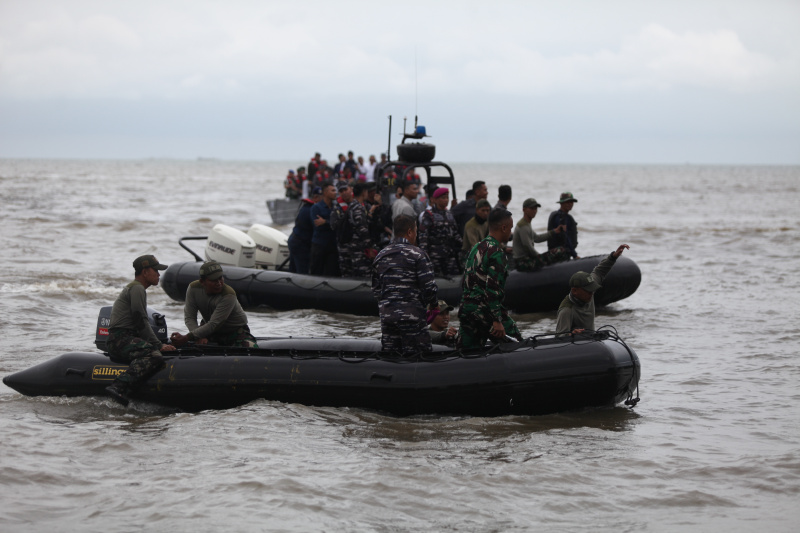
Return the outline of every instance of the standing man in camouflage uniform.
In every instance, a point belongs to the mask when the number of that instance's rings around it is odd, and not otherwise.
[[[153,332],[147,317],[146,288],[158,285],[161,270],[165,270],[167,266],[159,263],[153,255],[143,255],[134,260],[135,279],[123,288],[112,308],[107,345],[109,356],[113,362],[129,364],[129,368],[118,376],[106,390],[115,400],[124,405],[128,404],[128,394],[135,391],[145,381],[165,366],[160,352],[176,350],[175,346],[162,344]]]
[[[379,304],[382,350],[398,352],[407,357],[432,351],[431,338],[427,330],[426,315],[428,306],[435,308],[437,291],[432,264],[426,254],[415,246],[417,234],[415,217],[400,215],[394,220],[393,227],[395,237],[391,244],[382,250],[375,259],[372,277],[372,290]]]
[[[462,238],[458,231],[458,227],[453,216],[447,209],[449,202],[449,189],[441,187],[436,189],[432,195],[431,207],[422,213],[419,234],[420,248],[427,253],[433,264],[436,274],[445,277],[460,275],[459,262],[459,252],[462,246]]]
[[[511,235],[513,221],[511,213],[504,209],[494,209],[489,216],[489,235],[473,247],[467,257],[462,289],[462,297],[458,315],[460,322],[458,347],[466,349],[483,348],[488,338],[497,343],[503,341],[507,335],[521,341],[522,337],[514,321],[503,306],[504,291],[507,275],[506,245]]]
[[[351,269],[350,276],[358,278],[370,278],[372,262],[376,255],[377,251],[371,239],[369,228],[370,221],[365,204],[368,192],[368,187],[366,183],[359,182],[353,186],[353,198],[348,207],[347,214],[351,231],[351,240],[347,245],[348,253],[351,263]]]
[[[352,259],[350,255],[350,242],[352,238],[352,233],[348,216],[349,207],[353,199],[353,190],[347,182],[340,182],[337,187],[339,195],[333,203],[331,211],[330,223],[335,235],[338,263],[339,271],[339,275],[343,277],[352,277]]]
[[[217,261],[207,261],[200,267],[200,279],[188,284],[184,310],[184,319],[189,333],[182,335],[174,332],[171,337],[172,343],[179,347],[190,341],[194,341],[198,344],[207,344],[209,341],[221,346],[257,348],[257,341],[250,332],[246,315],[237,299],[235,290],[224,283],[222,266]],[[200,326],[197,321],[198,311],[203,318]]]
[[[566,248],[560,246],[540,254],[534,249],[534,243],[541,242],[566,230],[566,225],[561,225],[543,234],[537,234],[533,231],[531,223],[541,205],[533,198],[527,198],[523,204],[523,217],[518,221],[513,234],[513,255],[517,271],[530,272],[539,270],[546,265],[569,260],[570,256]]]
[[[548,249],[553,250],[563,246],[572,258],[578,259],[576,250],[578,243],[577,232],[577,223],[570,213],[577,200],[571,192],[563,192],[560,196],[559,204],[560,208],[550,214],[547,227],[548,231],[552,230],[559,226],[566,225],[566,231],[551,236],[548,240]]]

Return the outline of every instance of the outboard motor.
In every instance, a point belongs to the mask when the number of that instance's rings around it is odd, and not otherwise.
[[[249,268],[253,268],[256,264],[255,259],[256,245],[252,238],[243,232],[227,225],[217,224],[213,228],[207,240],[205,251],[206,260],[215,260],[221,264]]]
[[[255,265],[260,268],[271,270],[276,270],[287,261],[289,257],[288,238],[284,233],[271,227],[259,224],[253,224],[248,231],[247,235],[252,238],[256,245]]]
[[[100,311],[97,323],[95,345],[102,351],[106,351],[106,343],[109,333],[108,329],[110,321],[112,306],[103,306]],[[150,325],[156,336],[162,343],[168,343],[167,327],[165,317],[148,306],[146,311]]]

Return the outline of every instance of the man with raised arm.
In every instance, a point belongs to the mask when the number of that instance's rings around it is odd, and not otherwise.
[[[560,335],[572,333],[577,334],[586,330],[594,332],[595,307],[593,295],[602,285],[603,281],[623,251],[630,248],[628,244],[621,244],[617,249],[599,263],[593,270],[591,274],[581,271],[575,273],[570,279],[570,292],[560,304],[557,317],[556,333]]]

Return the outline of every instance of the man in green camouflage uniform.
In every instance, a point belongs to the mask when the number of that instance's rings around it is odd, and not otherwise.
[[[570,292],[560,304],[557,317],[556,331],[559,336],[580,333],[587,331],[594,331],[595,308],[593,295],[599,288],[618,258],[625,249],[631,248],[626,244],[621,244],[618,248],[596,266],[590,274],[583,271],[576,272],[570,279]]]
[[[505,284],[507,277],[507,258],[505,254],[506,244],[510,238],[513,225],[511,213],[503,209],[495,209],[489,215],[489,235],[473,247],[467,256],[464,277],[462,284],[462,297],[458,315],[460,324],[457,346],[466,349],[483,348],[488,338],[495,342],[501,342],[508,336],[523,340],[514,321],[503,306]]]
[[[529,272],[540,270],[543,266],[571,259],[566,247],[560,246],[540,254],[534,249],[534,243],[542,242],[566,230],[566,225],[560,225],[545,233],[539,235],[533,231],[531,224],[541,206],[534,198],[527,198],[523,204],[523,217],[518,221],[513,234],[513,255],[516,269],[520,271]]]
[[[200,267],[200,279],[191,283],[187,289],[184,311],[184,319],[189,333],[185,336],[175,332],[171,337],[172,343],[179,347],[190,341],[194,341],[198,344],[214,343],[223,346],[257,348],[257,341],[250,332],[246,315],[237,299],[235,290],[224,283],[222,266],[217,261],[208,261]],[[197,319],[198,311],[202,317],[202,324],[198,325]]]
[[[128,405],[128,394],[135,391],[140,385],[165,365],[160,352],[176,350],[174,346],[162,344],[153,331],[147,317],[146,289],[159,283],[161,269],[165,270],[167,266],[159,263],[153,255],[143,255],[134,260],[135,279],[124,287],[113,305],[110,319],[107,346],[110,359],[116,363],[129,364],[129,368],[118,376],[106,390],[115,400],[124,405]]]

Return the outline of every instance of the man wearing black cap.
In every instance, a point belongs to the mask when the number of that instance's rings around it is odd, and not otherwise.
[[[542,234],[534,233],[531,223],[541,205],[533,198],[528,198],[523,203],[523,216],[516,224],[513,236],[513,255],[517,271],[529,272],[539,270],[544,266],[557,262],[569,260],[569,254],[564,247],[558,247],[540,254],[534,249],[534,243],[545,241],[554,235],[566,230],[566,225],[559,225],[554,229]]]
[[[167,266],[159,263],[153,255],[143,255],[134,260],[135,279],[123,288],[112,308],[107,343],[109,357],[113,362],[129,364],[129,368],[120,374],[106,390],[115,400],[124,405],[128,405],[128,394],[135,391],[140,385],[165,365],[160,352],[176,350],[174,346],[162,344],[153,331],[148,321],[146,293],[147,288],[158,285],[161,270],[165,270]]]
[[[570,292],[560,304],[557,317],[556,333],[562,335],[571,333],[576,334],[585,330],[594,331],[595,308],[593,295],[602,285],[603,281],[623,251],[630,248],[628,244],[621,244],[617,249],[599,263],[593,270],[591,274],[581,271],[575,273],[570,279]]]
[[[573,258],[579,258],[576,249],[578,244],[577,231],[577,224],[574,218],[569,214],[577,200],[571,192],[563,192],[560,196],[559,202],[560,208],[550,214],[547,227],[548,231],[552,230],[559,226],[566,225],[566,231],[551,236],[548,240],[548,249],[553,250],[561,246],[565,248]]]
[[[237,299],[235,290],[224,283],[222,266],[217,261],[207,261],[200,268],[200,279],[191,283],[187,289],[184,310],[185,323],[189,332],[186,336],[174,332],[170,339],[177,346],[181,346],[190,341],[205,344],[210,341],[221,346],[250,347],[257,348],[257,342],[250,332],[246,315]],[[198,311],[202,317],[202,325],[198,325],[197,318]]]

